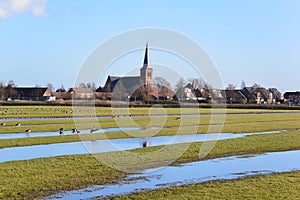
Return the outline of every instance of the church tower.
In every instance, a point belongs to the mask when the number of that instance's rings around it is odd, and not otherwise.
[[[150,87],[148,88],[152,88],[153,84],[153,69],[149,67],[149,62],[148,47],[148,43],[147,43],[145,51],[144,62],[143,61],[143,66],[140,70],[140,75],[141,83],[145,86]]]

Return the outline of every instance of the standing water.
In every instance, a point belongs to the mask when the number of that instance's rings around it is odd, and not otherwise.
[[[275,173],[287,172],[295,170],[300,170],[300,150],[295,151],[277,152],[263,154],[259,155],[245,156],[240,157],[236,156],[189,163],[176,166],[169,166],[145,171],[141,174],[135,174],[127,176],[123,183],[107,185],[98,185],[79,190],[66,192],[47,198],[45,199],[75,199],[104,198],[110,196],[122,195],[135,192],[139,192],[187,184],[200,183],[215,180],[224,180],[235,179],[247,176],[256,175],[261,175]],[[133,179],[134,181],[129,181]]]
[[[81,154],[97,153],[119,151],[130,150],[140,148],[142,148],[145,141],[149,142],[149,146],[156,146],[185,143],[221,140],[239,138],[252,135],[261,134],[269,134],[278,133],[284,131],[273,131],[271,132],[248,133],[242,134],[225,133],[217,134],[204,134],[188,135],[166,136],[160,136],[148,138],[131,138],[121,139],[101,140],[78,142],[62,143],[43,145],[36,145],[30,146],[16,147],[4,148],[0,149],[0,162],[4,162],[18,160],[26,160],[38,158],[44,158],[58,156]]]

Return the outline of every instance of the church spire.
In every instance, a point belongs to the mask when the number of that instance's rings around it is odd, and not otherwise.
[[[150,68],[149,61],[148,42],[147,42],[145,50],[145,54],[143,66],[144,67],[140,68],[140,79],[142,84],[147,87],[152,88],[153,82],[153,70],[154,69]]]
[[[149,66],[149,62],[148,47],[148,41],[146,45],[144,60],[143,67],[143,68],[147,68]]]

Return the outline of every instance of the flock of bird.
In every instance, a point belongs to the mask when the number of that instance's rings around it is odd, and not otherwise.
[[[25,132],[28,138],[30,138],[30,133],[32,132],[30,128],[28,129],[26,129]],[[98,129],[94,127],[90,129],[90,134],[91,134],[99,130],[100,129]],[[72,129],[72,133],[75,134],[79,134],[80,132],[77,128],[73,128],[75,129]],[[144,141],[142,145],[144,148],[149,146],[149,141]],[[64,134],[65,129],[63,128],[59,128],[59,134],[62,135]],[[15,123],[15,126],[20,127],[21,125],[21,123],[17,123],[16,125]],[[6,124],[5,123],[1,123],[0,125],[2,126],[6,126]]]
[[[80,132],[77,128],[73,128],[75,129],[72,129],[72,133],[75,134],[79,134]],[[64,134],[65,129],[63,128],[59,128],[59,134],[62,135]],[[100,129],[98,129],[94,127],[90,129],[90,132],[91,134]],[[30,137],[31,129],[26,129],[25,132],[26,133],[28,137]],[[21,123],[19,123],[15,124],[16,127],[20,127],[21,125]],[[1,123],[0,125],[2,126],[6,126],[6,124],[5,123]]]

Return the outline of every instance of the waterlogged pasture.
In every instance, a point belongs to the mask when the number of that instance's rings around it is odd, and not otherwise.
[[[189,200],[205,199],[209,200],[220,199],[229,199],[227,200],[236,199],[299,199],[300,183],[300,170],[296,171],[260,176],[252,176],[235,180],[224,180],[210,181],[198,184],[189,184],[181,186],[160,189],[123,196],[112,198],[106,198],[109,199],[121,200],[130,199],[137,199],[144,200],[142,199],[172,200],[191,199]]]
[[[119,116],[128,115],[148,115],[149,113],[154,114],[200,114],[220,113],[222,114],[226,112],[230,114],[245,113],[263,113],[300,112],[299,110],[286,110],[254,109],[240,109],[230,108],[226,109],[220,108],[215,108],[212,110],[209,108],[202,108],[198,109],[192,108],[162,108],[155,106],[148,108],[140,107],[142,108],[119,108],[101,107],[73,106],[33,106],[27,105],[29,106],[0,106],[0,118],[39,118],[62,117],[85,116],[108,116],[121,115]]]
[[[0,128],[0,133],[19,133],[24,135],[26,129],[31,129],[33,134],[36,132],[56,132],[58,136],[48,137],[26,138],[3,140],[0,139],[0,148],[7,147],[57,143],[70,142],[77,142],[83,140],[94,140],[106,138],[111,139],[121,138],[140,137],[165,136],[171,135],[184,134],[206,133],[211,126],[211,116],[202,116],[198,117],[194,116],[185,116],[183,120],[176,117],[157,116],[155,117],[117,118],[119,119],[112,118],[90,119],[81,119],[75,123],[74,120],[29,120],[21,121],[21,127],[15,127],[16,121],[7,121],[5,126]],[[238,115],[229,115],[224,118],[224,127],[222,123],[213,125],[221,127],[223,126],[222,132],[234,133],[263,132],[277,130],[293,130],[300,129],[300,114],[276,114],[272,115],[268,114],[240,114]],[[104,129],[111,128],[119,128],[119,124],[123,124],[123,128],[129,127],[133,128],[131,123],[126,123],[130,119],[139,128],[145,128],[142,130],[132,130],[109,133],[110,132],[105,133],[104,136],[96,134],[85,137],[74,135],[59,135],[59,128],[64,127],[67,132],[74,128],[78,126],[84,129],[88,130],[95,126],[99,126]],[[150,125],[153,127],[163,127],[156,130],[150,130],[146,128]]]
[[[123,182],[119,184],[101,185],[94,185],[80,190],[65,192],[51,197],[48,199],[84,199],[95,198],[95,199],[122,195],[139,191],[146,191],[169,187],[180,186],[180,185],[201,183],[214,180],[228,180],[242,178],[249,176],[260,175],[264,175],[274,173],[288,172],[292,170],[300,170],[300,161],[299,163],[300,150],[295,151],[275,152],[258,155],[244,156],[235,156],[188,163],[174,166],[168,166],[160,168],[145,170],[139,174],[128,175]],[[278,160],[282,161],[280,163],[276,162]],[[134,195],[130,196],[134,199]],[[138,195],[142,197],[146,195]]]
[[[127,173],[119,171],[102,164],[91,155],[74,155],[72,156],[67,156],[38,159],[23,161],[6,162],[0,164],[0,179],[2,183],[0,197],[4,199],[17,199],[44,197],[63,190],[72,190],[84,188],[88,185],[98,185],[118,183]],[[208,155],[200,160],[231,156],[253,154],[268,152],[274,152],[300,149],[300,131],[290,131],[281,133],[262,135],[255,135],[247,137],[229,140],[219,141]],[[170,151],[159,157],[154,157],[150,154],[141,161],[134,157],[130,157],[123,162],[132,163],[137,163],[133,166],[141,169],[145,169],[159,166],[164,164],[169,157],[176,152],[179,146],[172,145]],[[193,143],[188,149],[174,164],[179,163],[186,163],[199,160],[199,153],[202,142],[198,143]],[[102,153],[101,156],[118,161],[122,159],[123,155],[121,152]],[[147,152],[156,151],[162,147],[150,147],[131,151],[140,154]]]
[[[106,133],[101,134],[63,135],[58,135],[58,129],[63,127],[68,131],[78,126],[89,129],[96,125],[94,119],[84,118],[75,121],[71,119],[31,120],[22,120],[23,117],[53,117],[90,116],[92,110],[88,109],[74,114],[70,107],[58,106],[59,107],[37,106],[19,107],[10,106],[1,108],[0,117],[6,126],[0,126],[0,134],[22,133],[29,128],[34,132],[57,132],[57,136],[13,139],[0,139],[0,148],[44,144],[79,142],[83,140],[94,140],[106,138],[111,139],[139,137],[162,136],[176,135],[180,129],[180,134],[191,134],[191,130],[196,130],[195,133],[206,133],[210,126],[222,126],[221,121],[211,125],[211,116],[207,115],[198,117],[198,113],[211,113],[211,109],[185,109],[186,114],[192,114],[178,119],[178,116],[148,116],[149,112],[153,114],[162,114],[158,108],[130,108],[131,119],[121,108],[115,113],[123,117],[113,118],[97,118],[96,122],[100,124],[101,128],[116,128],[125,123],[124,127],[132,127],[125,121],[130,119],[139,127],[157,126],[162,128],[153,132],[146,129]],[[261,135],[254,135],[240,138],[218,141],[206,157],[199,157],[203,142],[192,143],[184,153],[174,161],[170,160],[178,151],[183,144],[149,147],[127,151],[137,154],[147,154],[142,159],[134,156],[127,157],[121,152],[108,152],[96,154],[98,158],[109,159],[124,167],[128,167],[128,171],[133,171],[159,167],[170,161],[174,165],[178,164],[224,157],[255,154],[296,150],[300,149],[300,115],[294,111],[281,111],[245,109],[227,109],[226,112],[234,115],[226,115],[222,132],[238,133],[259,132],[282,130],[288,130],[285,132]],[[0,199],[26,199],[41,198],[64,191],[76,190],[85,188],[89,185],[105,185],[119,183],[128,173],[120,171],[103,164],[90,155],[70,155],[47,158],[15,161],[0,163]],[[290,191],[292,199],[299,196],[299,184],[289,184],[299,181],[299,172],[291,172],[284,174],[250,178],[232,181],[217,181],[200,184],[195,184],[167,189],[160,189],[156,191],[119,198],[135,198],[148,199],[147,197],[157,199],[171,198],[179,199],[183,198],[196,199],[201,195],[208,198],[220,198],[220,194],[225,194],[224,199],[243,198],[243,192],[246,198],[259,197],[265,192],[266,197],[275,198],[281,193],[283,198]],[[96,107],[97,116],[109,116],[113,114],[110,108]],[[169,150],[157,157],[151,156],[153,152],[165,149],[165,147]],[[166,114],[181,114],[180,109],[166,109]],[[282,182],[293,187],[289,191]],[[258,191],[258,195],[251,196],[251,191]],[[239,189],[227,191],[231,186]],[[2,115],[5,108],[11,109]],[[219,109],[219,113],[223,113],[224,109]],[[262,184],[268,184],[269,190]],[[274,112],[274,114],[266,114],[266,112]],[[15,126],[18,122],[22,126]],[[7,119],[11,117],[20,119]]]

